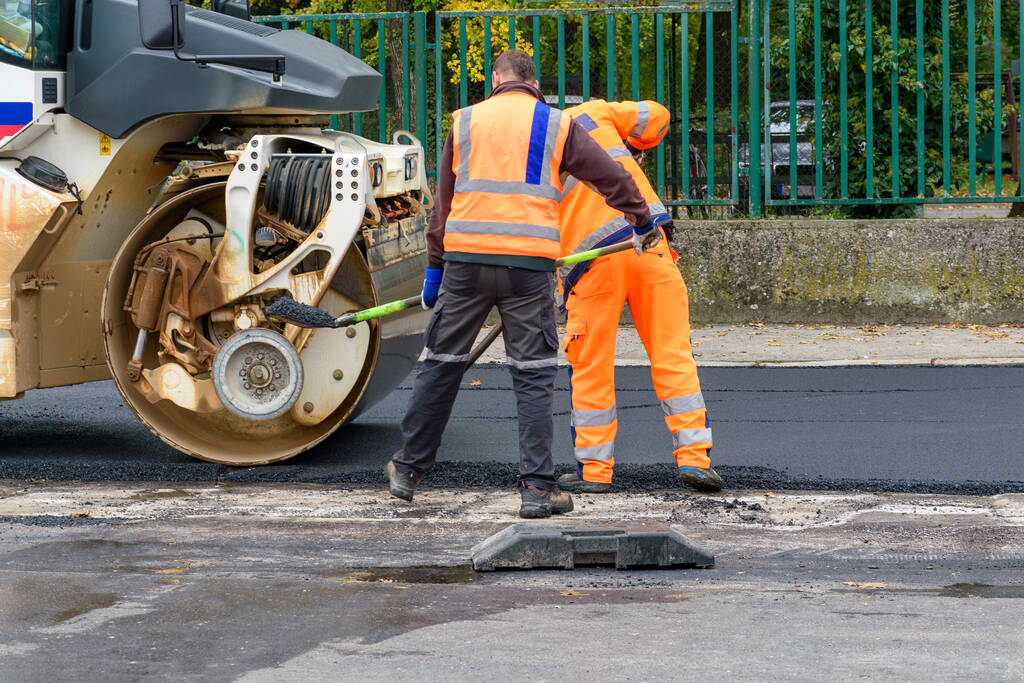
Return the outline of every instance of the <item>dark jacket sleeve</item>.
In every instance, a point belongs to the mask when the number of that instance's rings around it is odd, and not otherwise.
[[[563,153],[560,171],[571,175],[592,187],[604,197],[606,203],[615,210],[622,212],[631,224],[641,226],[650,221],[650,215],[648,206],[630,173],[619,163],[610,157],[606,151],[574,120],[570,126]]]
[[[434,195],[434,205],[431,212],[426,232],[428,263],[433,266],[443,266],[445,225],[450,212],[454,189],[455,176],[452,167],[453,154],[451,129],[449,131],[438,165],[438,179],[436,191]]]

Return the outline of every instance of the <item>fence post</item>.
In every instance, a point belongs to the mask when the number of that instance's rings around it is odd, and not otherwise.
[[[748,63],[748,106],[749,110],[748,181],[749,204],[750,217],[760,218],[762,214],[761,139],[761,100],[762,94],[760,86],[762,80],[761,71],[762,50],[761,45],[761,0],[749,0]]]
[[[415,33],[414,50],[415,90],[416,112],[415,118],[416,124],[415,132],[425,147],[428,143],[428,139],[426,111],[427,106],[426,97],[426,59],[425,54],[426,32],[426,13],[418,10],[414,15],[414,29]]]

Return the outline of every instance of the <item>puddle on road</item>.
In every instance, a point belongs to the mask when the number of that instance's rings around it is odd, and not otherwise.
[[[335,574],[330,576],[331,579],[339,579],[344,582],[430,584],[469,584],[477,581],[479,575],[468,565],[448,567],[431,566],[386,568],[382,567],[350,569],[339,575]]]
[[[87,594],[76,597],[77,603],[74,607],[58,613],[53,616],[53,623],[60,623],[89,612],[96,609],[101,609],[109,607],[115,604],[118,600],[118,596],[108,593],[102,593],[98,594]]]
[[[945,586],[938,592],[940,596],[946,597],[969,598],[1011,598],[1019,599],[1024,598],[1024,585],[995,585],[971,583],[959,583]]]

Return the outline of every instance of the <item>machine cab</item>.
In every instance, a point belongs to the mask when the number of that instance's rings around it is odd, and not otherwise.
[[[62,107],[64,103],[64,76],[74,31],[73,0],[0,0],[0,83],[4,84],[0,104],[0,149],[9,150],[28,141],[24,134],[15,140],[15,136],[31,126],[49,111]]]
[[[72,0],[0,0],[3,4],[0,10],[0,61],[22,67],[49,71],[66,69],[66,55],[70,49],[73,32]]]

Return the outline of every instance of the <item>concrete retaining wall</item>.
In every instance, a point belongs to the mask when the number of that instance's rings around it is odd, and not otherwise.
[[[680,255],[679,266],[690,292],[690,314],[695,323],[728,323],[754,321],[781,323],[1024,323],[1024,220],[1010,219],[774,220],[677,221],[673,246]]]
[[[774,220],[758,221],[677,221],[673,245],[680,255],[679,266],[690,292],[691,319],[695,322],[919,322],[1024,323],[1024,219]]]

